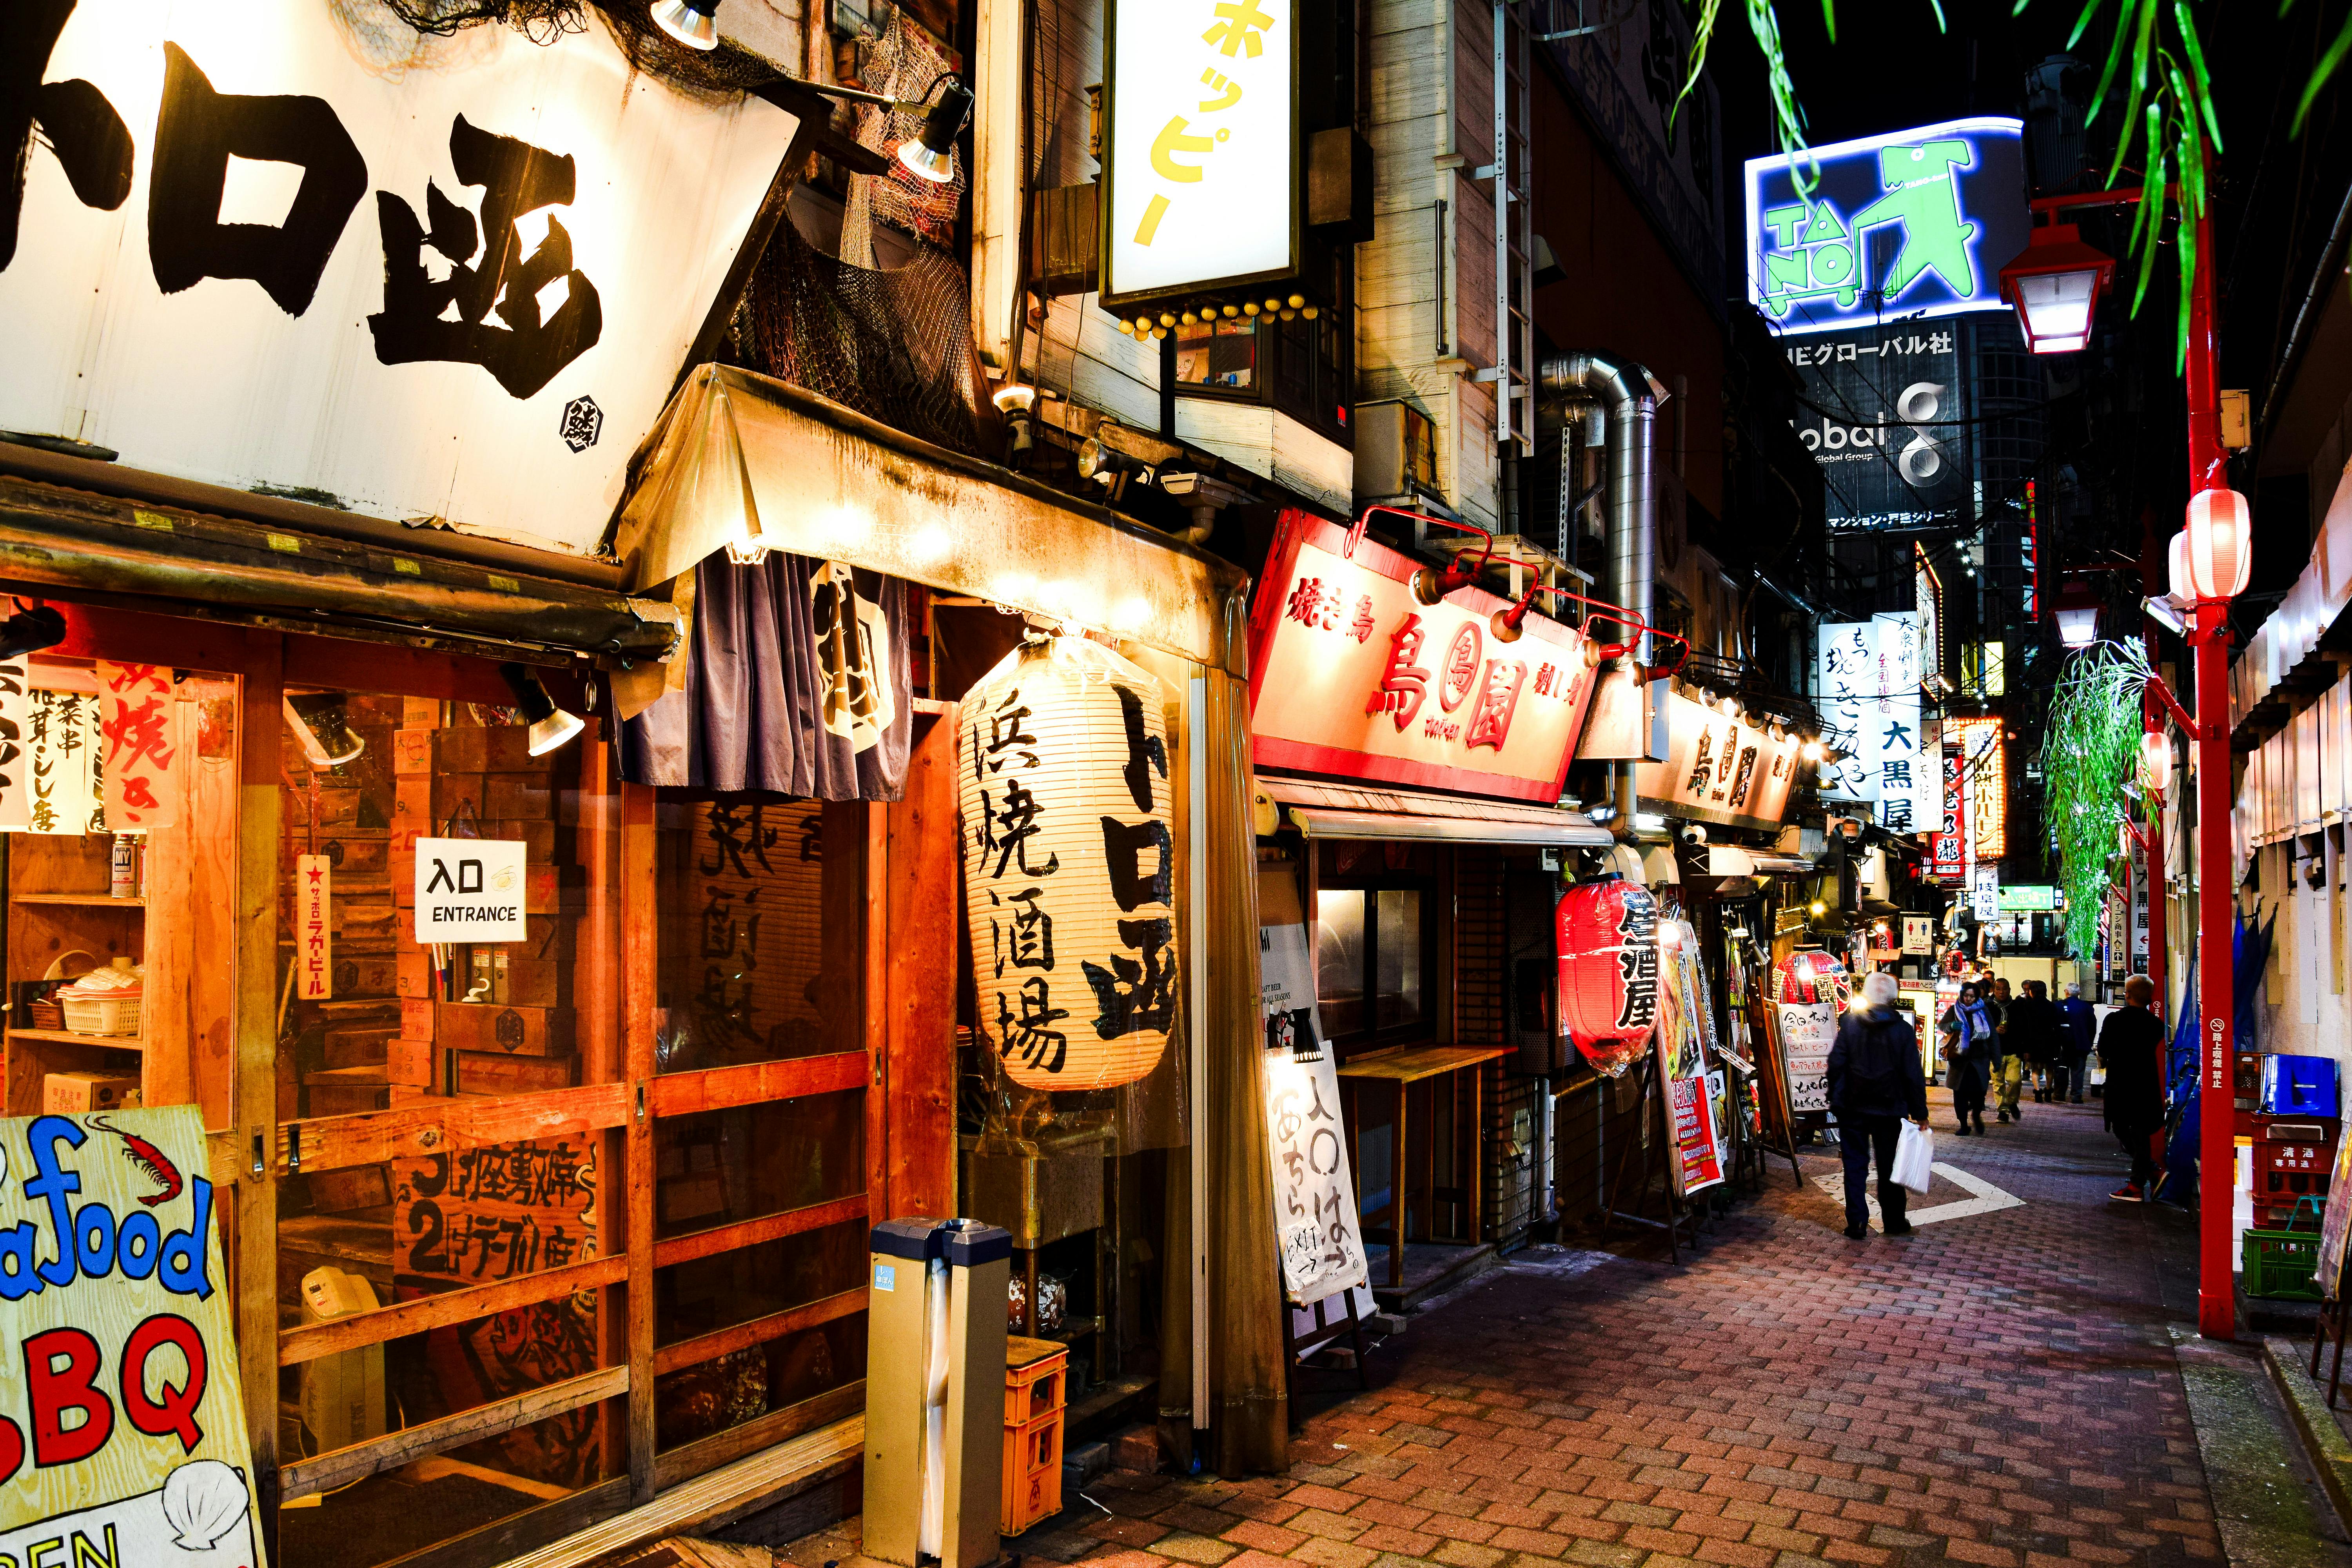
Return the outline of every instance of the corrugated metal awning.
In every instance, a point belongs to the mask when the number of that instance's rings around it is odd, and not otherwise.
[[[1444,796],[1417,791],[1370,788],[1260,776],[1256,793],[1283,810],[1289,822],[1308,837],[1361,840],[1417,840],[1561,847],[1609,848],[1614,837],[1580,814],[1560,808]]]

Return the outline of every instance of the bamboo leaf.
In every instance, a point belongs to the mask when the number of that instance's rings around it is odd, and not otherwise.
[[[2336,35],[2315,67],[2304,90],[2291,130],[2291,135],[2300,135],[2306,117],[2314,103],[2341,64],[2347,51],[2352,49],[2352,13],[2347,13]]]
[[[2191,222],[2204,213],[2206,196],[2205,163],[2198,119],[2184,80],[2178,68],[2167,65],[2179,123],[2179,182],[2182,200],[2180,204],[2184,223]]]
[[[1948,29],[1944,10],[1940,0],[1928,0],[1936,20],[1939,33],[1947,33]]]
[[[2179,241],[2178,256],[2179,294],[2176,310],[2176,375],[2183,374],[2189,331],[2190,302],[2193,282],[2199,262],[2198,224],[2184,204],[2178,226]],[[2182,188],[2185,195],[2190,183],[2187,147],[2183,149]],[[2194,122],[2184,115],[2185,129],[2192,145],[2195,133]]]
[[[2108,55],[2086,114],[2086,121],[2095,121],[2114,79],[2131,30],[2132,0],[2123,0],[2123,7],[2119,15]]]
[[[2195,90],[2195,103],[2201,114],[2216,154],[2225,151],[2212,99],[2210,78],[2187,0],[2174,0],[2175,19],[2189,65],[2189,79]]]
[[[2103,4],[2105,0],[2086,0],[2064,47],[2071,50],[2080,39]],[[2017,9],[2019,15],[2023,11],[2027,0],[2020,0]]]
[[[1834,0],[1822,0],[1822,5],[1825,28],[1829,43],[1834,45],[1837,41],[1837,30],[1834,11]]]
[[[1677,95],[1668,118],[1668,131],[1672,132],[1681,106],[1695,89],[1706,63],[1707,54],[1718,17],[1720,0],[1703,0],[1693,27],[1694,35],[1691,67],[1685,80]]]
[[[2157,0],[2140,0],[2137,24],[2133,43],[2130,86],[2122,116],[2127,135],[2119,141],[2115,161],[2110,170],[2107,183],[2111,184],[2122,168],[2129,138],[2128,128],[2135,124],[2150,80],[2152,35],[2157,11]]]
[[[2147,138],[2151,151],[2144,183],[2140,222],[2135,225],[2140,260],[2131,312],[2135,317],[2145,297],[2156,256],[2161,246],[2161,221],[2167,181],[2167,160],[2162,147],[2160,106],[2151,104],[2147,110]]]

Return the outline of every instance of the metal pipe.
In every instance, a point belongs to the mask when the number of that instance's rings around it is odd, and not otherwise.
[[[1538,382],[1546,393],[1583,392],[1596,399],[1605,411],[1607,453],[1608,597],[1647,626],[1653,615],[1657,514],[1655,426],[1657,410],[1669,395],[1664,385],[1643,365],[1589,353],[1574,353],[1543,361]],[[1617,769],[1614,792],[1619,833],[1630,833],[1633,815],[1635,764],[1627,762]],[[1639,666],[1652,662],[1646,632],[1633,638],[1632,656]]]

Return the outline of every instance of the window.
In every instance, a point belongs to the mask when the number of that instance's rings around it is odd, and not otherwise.
[[[1267,314],[1215,319],[1176,327],[1173,335],[1176,384],[1188,395],[1267,405],[1342,444],[1349,444],[1352,423],[1352,268],[1335,260],[1328,297],[1341,302],[1309,320],[1302,315],[1286,321]]]
[[[1430,925],[1424,915],[1428,899],[1422,885],[1322,889],[1318,897],[1318,1000],[1324,1030],[1334,1045],[1384,1043],[1427,1034],[1432,1015],[1425,978],[1432,966]]]

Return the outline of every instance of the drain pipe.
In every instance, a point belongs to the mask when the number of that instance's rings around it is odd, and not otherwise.
[[[1669,396],[1666,387],[1643,365],[1588,353],[1575,353],[1545,360],[1540,366],[1540,385],[1546,393],[1583,393],[1600,403],[1606,416],[1606,489],[1609,574],[1606,596],[1647,624],[1653,616],[1657,505],[1655,470],[1657,411]],[[1620,837],[1631,834],[1635,795],[1635,764],[1629,761],[1617,767],[1613,793]],[[1632,655],[1637,665],[1647,666],[1652,657],[1646,635],[1637,635]]]

